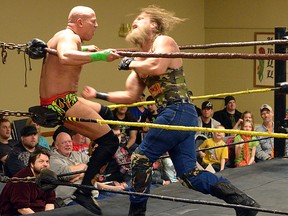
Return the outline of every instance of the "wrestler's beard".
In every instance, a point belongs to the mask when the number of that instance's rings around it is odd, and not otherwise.
[[[131,31],[130,31],[126,37],[126,41],[130,43],[131,43],[137,47],[139,47],[141,48],[144,43],[150,39],[149,34],[148,36],[147,32],[145,28],[140,29],[140,28],[135,29],[137,30]]]

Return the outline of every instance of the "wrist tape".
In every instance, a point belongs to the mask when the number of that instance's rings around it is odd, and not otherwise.
[[[108,94],[106,93],[101,92],[97,92],[95,97],[99,99],[106,100],[107,102],[108,98]]]
[[[98,61],[102,61],[100,60],[104,61],[107,61],[107,57],[110,53],[110,51],[102,51],[100,52],[95,52],[90,54],[91,61],[93,62]]]
[[[84,52],[88,50],[88,48],[84,46],[82,46],[81,48],[81,52],[82,51]]]

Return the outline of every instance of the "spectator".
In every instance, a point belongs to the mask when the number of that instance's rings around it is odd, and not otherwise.
[[[138,145],[136,143],[136,139],[138,130],[137,127],[130,126],[120,125],[121,135],[121,139],[120,146],[122,146],[131,153],[135,150]],[[116,108],[113,112],[114,116],[114,120],[119,121],[133,122],[137,122],[135,118],[132,116],[127,107],[118,107],[120,108]]]
[[[234,142],[236,142],[249,141],[235,146],[235,163],[236,167],[243,166],[251,165],[251,164],[255,163],[256,146],[259,145],[259,141],[251,141],[250,140],[258,139],[254,136],[242,135],[238,135],[234,137]],[[241,122],[241,130],[250,131],[254,131],[254,125],[252,121],[245,120]]]
[[[179,180],[177,180],[175,168],[172,161],[170,157],[166,157],[161,159],[163,171],[168,178],[169,178],[170,182],[176,182]],[[169,155],[168,151],[167,153],[163,155],[165,156]]]
[[[11,123],[8,119],[4,118],[0,118],[0,173],[4,172],[3,170],[3,166],[7,158],[8,154],[16,143],[17,143],[16,140],[11,139]]]
[[[38,132],[38,143],[39,145],[44,147],[48,149],[49,150],[50,150],[50,146],[47,140],[44,136],[41,135],[41,126],[32,121],[32,119],[30,118],[28,118],[26,124],[26,125],[30,125],[35,126]]]
[[[241,117],[234,126],[233,129],[240,129],[241,127],[241,123],[244,121],[251,121],[253,124],[254,126],[254,119],[253,115],[251,111],[246,111],[242,113]]]
[[[144,105],[140,105],[140,106],[129,107],[128,109],[129,111],[132,115],[137,121],[140,121],[140,119],[143,114],[147,114],[148,112],[147,108],[144,107]],[[143,92],[139,97],[139,101],[136,102],[141,102],[145,101],[145,95]]]
[[[153,123],[157,117],[158,115],[158,111],[157,107],[154,102],[154,104],[151,104],[147,105],[148,110],[149,111],[141,116],[140,122]],[[146,99],[146,101],[154,101],[153,97],[150,94]],[[147,127],[143,127],[142,130],[143,133],[147,133],[147,132],[149,128]]]
[[[57,137],[59,133],[63,132],[68,133],[72,138],[72,135],[76,132],[74,132],[66,127],[62,125],[60,125],[54,132],[52,138],[53,138],[53,142],[51,147],[53,147],[50,149],[54,149],[55,147],[55,143],[56,137]]]
[[[54,148],[51,154],[51,170],[55,172],[58,175],[77,171],[86,170],[88,161],[89,161],[89,156],[84,153],[80,152],[72,152],[73,145],[72,144],[72,139],[69,133],[63,132],[58,133],[54,142]],[[67,186],[58,186],[55,191],[56,193],[56,197],[62,199],[66,205],[73,201],[71,198],[72,194],[75,192],[76,188],[72,188]],[[81,183],[84,173],[72,175],[61,178],[63,180],[75,183]]]
[[[0,196],[0,212],[2,216],[23,215],[29,215],[38,212],[50,210],[54,209],[55,195],[54,190],[44,191],[36,184],[33,182],[16,182],[18,183],[9,182],[5,186]],[[28,162],[28,166],[19,171],[15,176],[20,178],[31,177],[37,177],[43,169],[49,169],[49,161],[50,155],[48,150],[44,148],[35,150],[30,156]]]
[[[169,178],[163,170],[163,167],[162,160],[160,159],[153,163],[153,165],[152,180],[152,184],[156,185],[157,186],[162,186],[169,185],[171,182]]]
[[[201,110],[201,116],[198,117],[198,125],[199,127],[210,128],[216,128],[221,123],[212,118],[213,114],[213,104],[209,101],[205,101],[202,103]],[[208,138],[212,138],[213,136],[214,135],[210,132],[198,132],[197,131],[196,136],[200,134],[201,134]]]
[[[59,132],[55,138],[56,138],[54,142],[55,146],[51,156],[51,170],[55,172],[57,175],[64,174],[77,171],[85,171],[87,168],[87,164],[89,160],[89,156],[83,152],[72,151],[72,147],[73,148],[71,135],[66,132]],[[76,189],[71,187],[65,186],[58,186],[56,189],[56,195],[58,203],[57,204],[61,207],[61,201],[63,201],[65,205],[74,205],[77,203],[73,201],[72,196]],[[84,172],[83,173],[62,177],[62,180],[67,181],[74,183],[79,184],[81,183],[84,176]],[[116,186],[112,187],[96,182],[95,185],[96,187],[113,189],[119,190],[123,189],[122,185],[120,186]]]
[[[82,135],[78,133],[72,133],[72,139],[73,149],[71,150],[76,151],[78,151],[83,152],[88,155],[89,153],[89,146],[90,140],[89,138]]]
[[[28,165],[29,158],[31,154],[32,153],[37,149],[43,149],[44,147],[38,145],[38,132],[35,126],[25,126],[21,131],[21,141],[13,147],[13,148],[9,153],[6,162],[4,166],[5,174],[6,175],[10,177],[14,176],[16,173]]]
[[[139,106],[129,107],[128,110],[135,119],[139,122],[141,121],[141,117],[142,115],[146,115],[148,113],[148,109],[143,106],[145,105],[141,105]],[[142,142],[142,134],[143,132],[141,127],[137,128],[137,132],[136,143],[139,144]],[[145,101],[145,95],[143,92],[139,97],[139,101],[136,102],[141,102]]]
[[[219,132],[213,132],[213,137],[206,140],[199,146],[199,154],[202,159],[202,161],[201,165],[205,168],[210,164],[211,164],[215,171],[218,172],[224,170],[226,161],[228,158],[228,148],[226,147],[217,148],[209,150],[204,151],[206,152],[201,151],[201,149],[224,145],[226,144],[223,140],[224,136],[225,138],[225,133]],[[222,125],[218,125],[215,129],[225,129]]]
[[[222,110],[216,111],[213,116],[214,119],[218,121],[227,129],[231,129],[235,126],[236,122],[240,119],[242,113],[237,110],[236,107],[236,101],[234,97],[232,96],[226,96],[225,99],[225,108]]]
[[[255,129],[255,131],[264,132],[274,132],[274,120],[273,122],[274,113],[272,107],[267,104],[263,104],[260,109],[260,114],[263,121],[263,122],[260,126]],[[256,162],[267,160],[274,158],[274,138],[270,138],[268,139],[264,139],[259,141],[259,145],[256,148]],[[257,136],[257,139],[265,138],[263,136]]]

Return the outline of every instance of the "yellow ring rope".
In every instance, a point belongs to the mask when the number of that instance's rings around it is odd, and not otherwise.
[[[254,93],[261,93],[275,90],[276,88],[263,88],[265,89],[247,90],[241,91],[229,93],[221,93],[208,95],[200,96],[190,96],[191,100],[204,99],[214,98],[218,97],[222,97],[230,95],[232,96],[233,95],[247,94]],[[154,101],[148,101],[144,102],[140,102],[129,104],[121,104],[109,105],[108,107],[111,109],[113,109],[121,107],[132,107],[137,106],[154,104],[156,102]]]
[[[142,122],[144,123],[136,122],[130,122],[120,121],[106,120],[98,119],[94,120],[90,119],[89,121],[99,123],[101,126],[102,124],[119,125],[131,126],[140,127],[145,127],[162,129],[171,130],[194,131],[207,132],[219,132],[233,134],[237,134],[255,136],[261,136],[277,138],[288,138],[288,134],[281,133],[267,132],[248,131],[231,129],[217,129],[213,128],[193,127],[182,126],[170,125],[157,124]],[[88,120],[75,117],[65,117],[64,120],[77,122],[78,121],[84,121],[88,122]]]

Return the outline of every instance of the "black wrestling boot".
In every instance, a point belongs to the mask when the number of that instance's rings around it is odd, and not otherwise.
[[[93,141],[98,145],[93,152],[87,165],[88,166],[82,181],[82,185],[90,186],[94,186],[95,179],[96,175],[100,173],[100,169],[109,162],[110,162],[115,153],[119,146],[119,142],[118,137],[114,134],[112,130],[106,134],[98,139]],[[93,197],[89,188],[84,187],[76,190],[73,195],[73,200],[95,214],[101,215],[101,210],[97,202]]]
[[[241,191],[229,182],[220,182],[211,187],[211,195],[223,200],[228,203],[248,206],[255,207],[259,208],[260,206],[256,201],[243,192]],[[234,208],[237,216],[253,216],[257,215],[258,211],[248,210],[250,209],[238,208]]]
[[[137,203],[130,203],[130,207],[128,216],[145,216],[147,201],[143,201],[145,202]]]
[[[80,205],[84,207],[91,212],[97,215],[102,215],[102,212],[97,201],[96,200],[92,195],[82,193],[79,189],[75,191],[72,197],[72,199]]]

